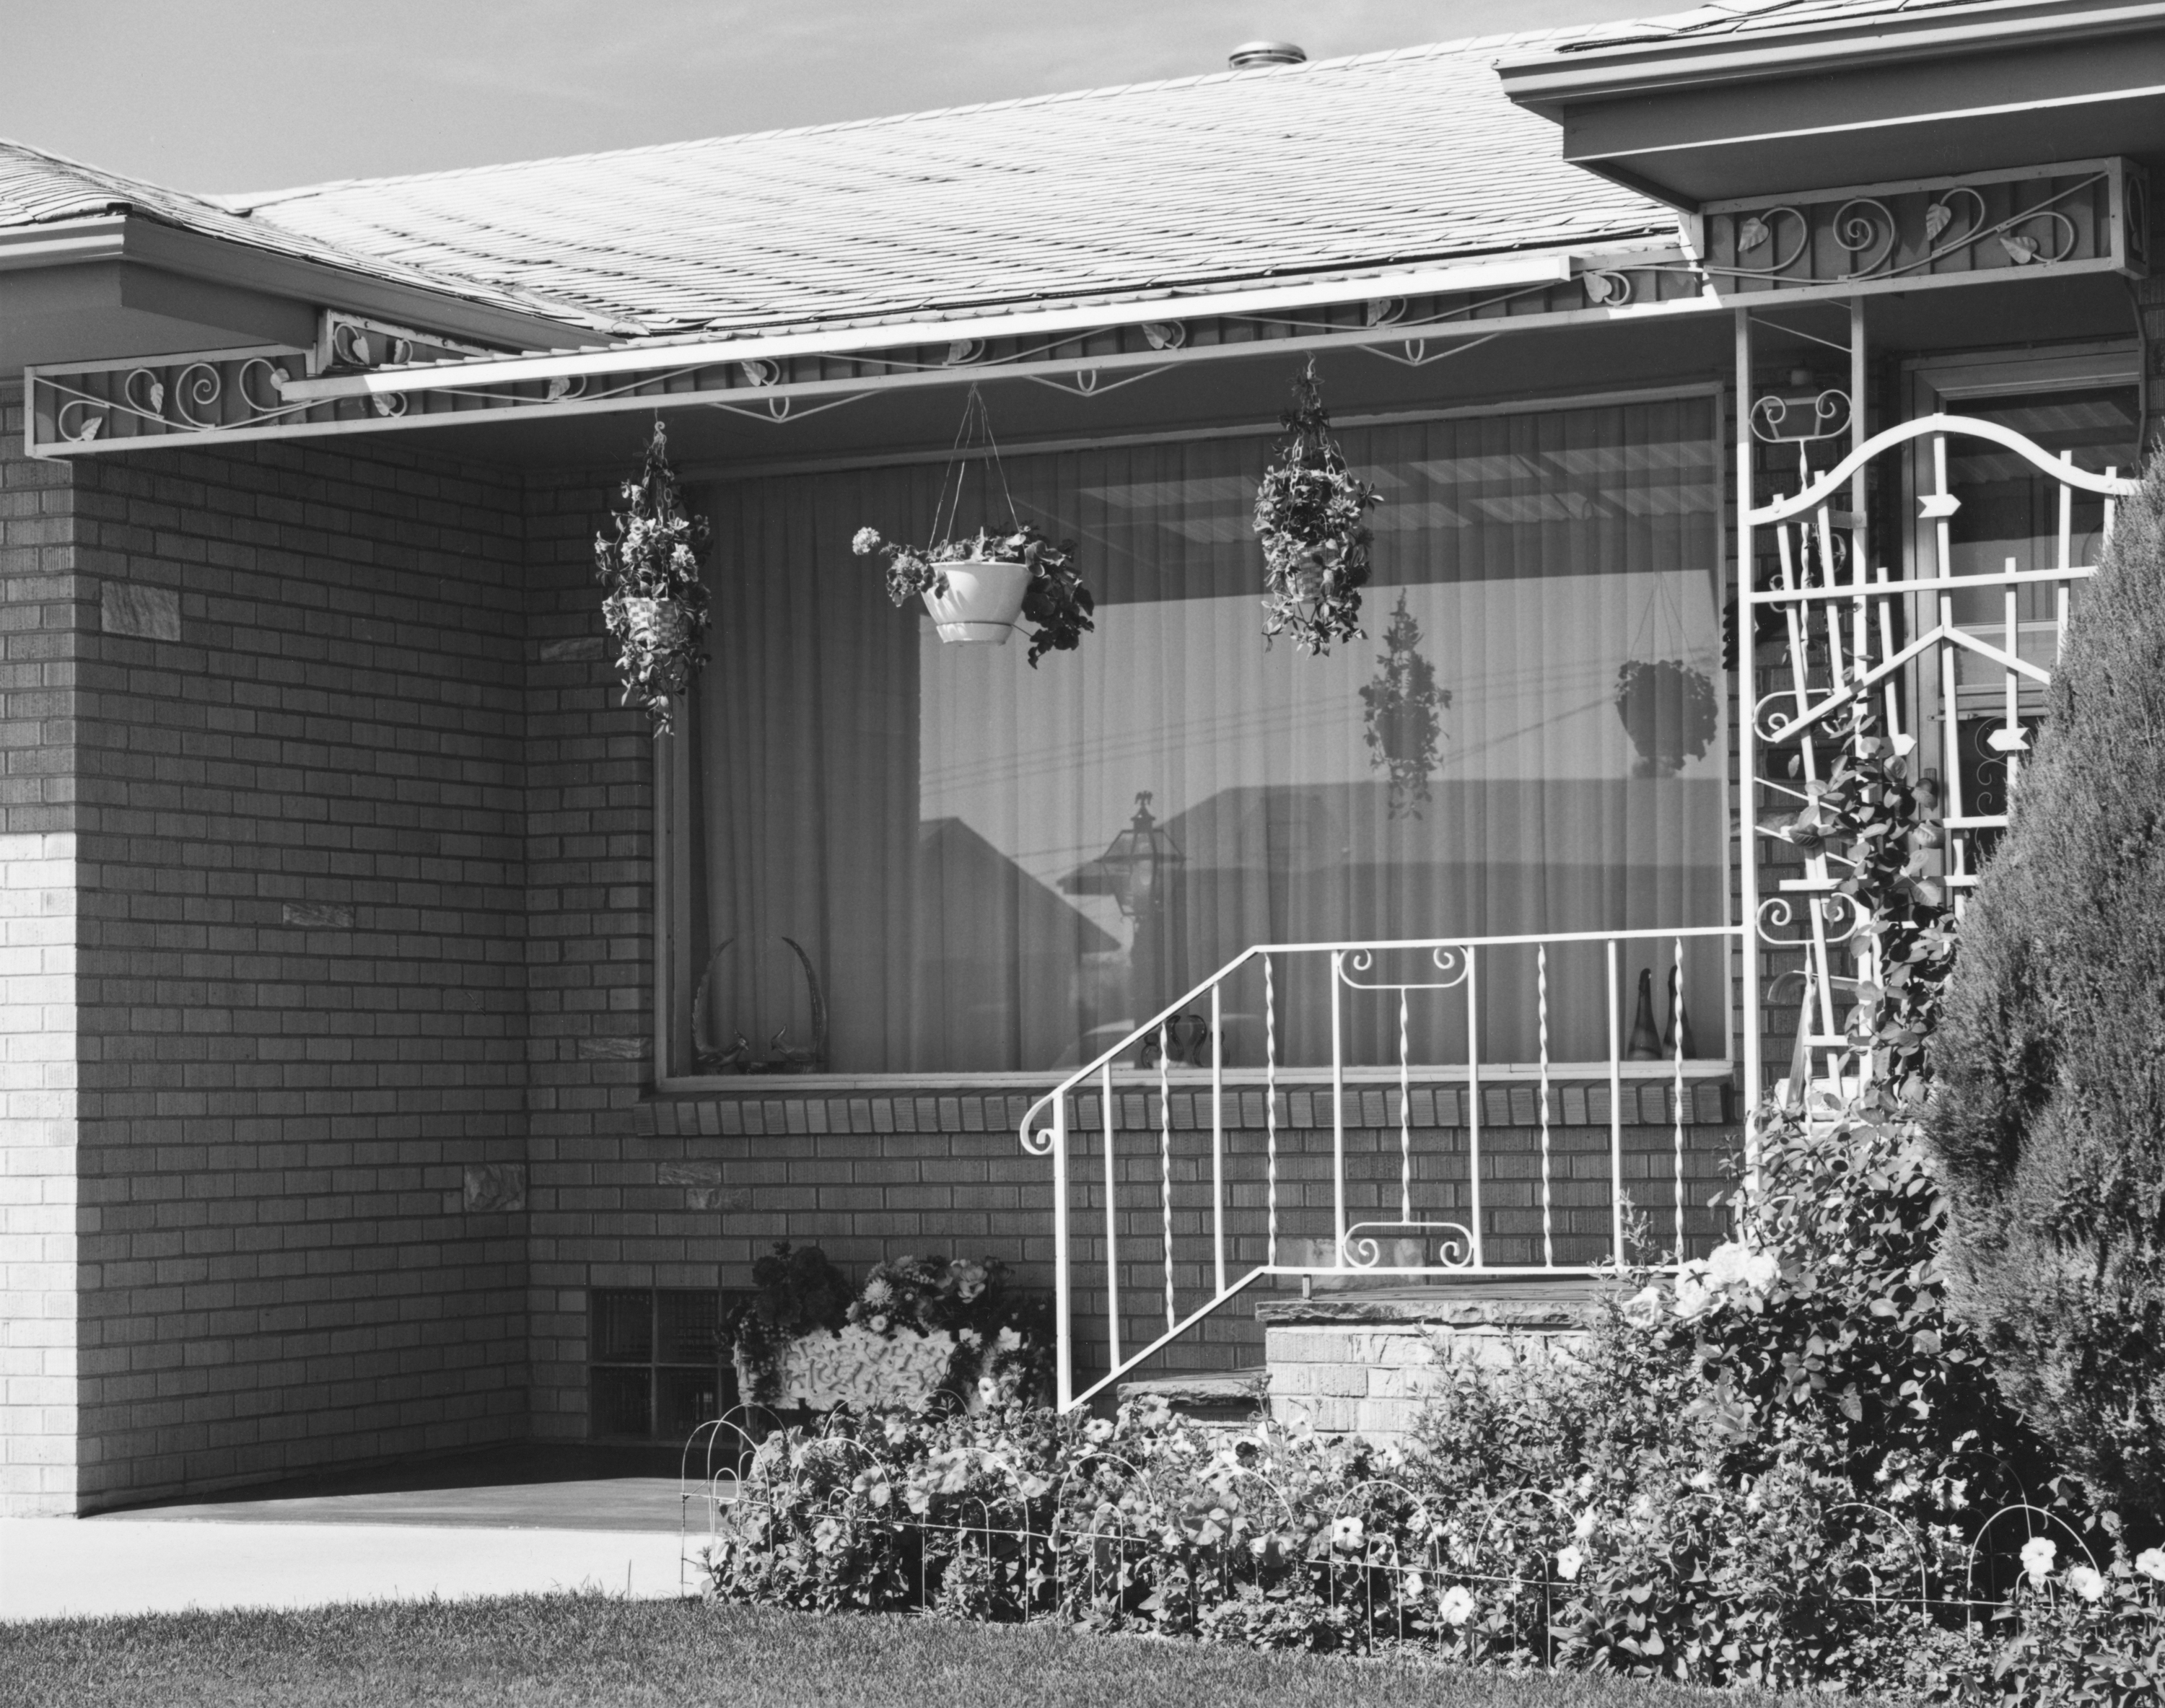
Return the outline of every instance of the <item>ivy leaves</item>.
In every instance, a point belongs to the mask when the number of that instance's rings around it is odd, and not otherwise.
[[[1265,629],[1266,641],[1288,634],[1302,652],[1327,656],[1331,643],[1359,637],[1360,590],[1369,580],[1372,531],[1365,524],[1365,513],[1379,501],[1372,486],[1352,477],[1331,431],[1312,360],[1294,383],[1294,407],[1282,417],[1285,431],[1259,484],[1253,519],[1266,557]]]
[[[1808,855],[1829,854],[1851,866],[1836,888],[1857,909],[1873,950],[1878,981],[1861,980],[1846,1029],[1855,1047],[1869,1062],[1870,1096],[1886,1114],[1916,1113],[1923,1106],[1928,1080],[1925,1046],[1939,1019],[1942,994],[1956,953],[1954,918],[1945,882],[1931,870],[1946,836],[1939,820],[1940,789],[1931,778],[1912,779],[1894,742],[1877,733],[1868,695],[1859,690],[1851,700],[1851,733],[1830,778],[1809,787],[1809,800],[1781,834]]]

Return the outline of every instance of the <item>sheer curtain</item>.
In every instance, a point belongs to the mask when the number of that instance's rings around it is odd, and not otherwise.
[[[830,1015],[827,1065],[837,1072],[1039,1070],[1083,1060],[1251,943],[1717,924],[1724,915],[1726,828],[1719,614],[1720,482],[1711,400],[1695,398],[1388,425],[1343,434],[1347,456],[1383,494],[1363,640],[1321,659],[1262,643],[1251,509],[1267,437],[1150,444],[1008,460],[1007,485],[1023,518],[1072,540],[1098,603],[1096,633],[1030,670],[1023,647],[942,646],[921,612],[888,606],[876,568],[848,551],[856,527],[921,539],[940,471],[919,467],[729,483],[701,496],[716,518],[714,653],[690,723],[698,788],[685,959],[698,965],[725,939],[708,1000],[710,1034],[806,1038],[811,1015],[791,937],[815,967]],[[1551,1052],[1559,1060],[1604,1054],[1607,988],[1595,956],[1551,960]],[[1531,969],[1499,959],[1482,973],[1481,1052],[1490,1061],[1534,1053]],[[1719,954],[1694,952],[1684,983],[1700,1055],[1720,1053],[1723,978]],[[1284,976],[1281,1058],[1317,1059],[1326,1046],[1323,994]],[[1427,1000],[1409,1020],[1419,1057],[1463,1059],[1463,995]],[[1356,997],[1348,1010],[1356,1052],[1395,1060],[1395,1005]],[[1228,994],[1228,1061],[1261,1061],[1260,988]],[[1156,862],[1147,875],[1124,852],[1143,831]],[[1667,950],[1639,957],[1666,979]]]

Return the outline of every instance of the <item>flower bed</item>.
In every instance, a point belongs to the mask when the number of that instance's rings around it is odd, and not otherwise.
[[[1950,1319],[1933,1257],[1946,1210],[1910,1131],[1857,1115],[1830,1140],[1778,1122],[1768,1129],[1757,1189],[1736,1202],[1740,1237],[1672,1282],[1625,1278],[1581,1357],[1498,1371],[1455,1364],[1423,1426],[1399,1448],[1261,1426],[1239,1435],[1193,1426],[1146,1402],[1109,1421],[1005,1404],[967,1416],[836,1412],[819,1430],[780,1432],[758,1447],[711,1559],[714,1595],[809,1609],[916,1610],[993,1621],[1045,1618],[1284,1649],[1420,1647],[1468,1664],[1562,1667],[1725,1684],[1899,1689],[1967,1700],[2152,1700],[2164,1559],[2061,1484],[1994,1388],[1980,1351]]]

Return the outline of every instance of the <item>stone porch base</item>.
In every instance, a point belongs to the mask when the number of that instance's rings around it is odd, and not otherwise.
[[[1588,1315],[1604,1284],[1577,1278],[1553,1281],[1484,1282],[1330,1294],[1304,1299],[1266,1300],[1255,1311],[1265,1333],[1268,1409],[1281,1424],[1304,1421],[1320,1431],[1390,1437],[1411,1428],[1435,1387],[1435,1373],[1455,1359],[1499,1367],[1530,1357],[1567,1355],[1587,1339]]]

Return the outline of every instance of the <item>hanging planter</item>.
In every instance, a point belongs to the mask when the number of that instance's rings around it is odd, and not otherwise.
[[[1379,656],[1377,677],[1359,689],[1365,705],[1365,737],[1373,764],[1386,767],[1389,774],[1388,817],[1420,817],[1420,807],[1431,800],[1428,781],[1438,762],[1438,745],[1443,736],[1440,711],[1451,704],[1451,691],[1436,684],[1433,664],[1418,650],[1422,634],[1403,593],[1385,634],[1386,651]]]
[[[1719,704],[1713,683],[1705,673],[1678,660],[1630,660],[1620,667],[1613,703],[1640,757],[1633,769],[1636,776],[1660,778],[1677,775],[1687,760],[1704,756],[1719,730]]]
[[[623,704],[642,706],[656,737],[672,730],[674,709],[703,662],[709,602],[699,571],[711,540],[708,520],[685,510],[675,477],[666,461],[665,428],[656,421],[640,476],[622,487],[624,509],[613,514],[614,535],[598,534],[594,546],[598,583],[605,589],[602,608],[608,633],[618,651],[616,668],[624,685]]]
[[[1264,632],[1267,641],[1287,633],[1303,652],[1326,655],[1331,642],[1358,637],[1362,588],[1369,578],[1372,534],[1364,519],[1366,511],[1379,501],[1372,486],[1352,477],[1332,435],[1312,359],[1294,384],[1294,407],[1282,418],[1286,431],[1259,485],[1253,520],[1265,556]]]
[[[1056,545],[1032,525],[1020,521],[1009,493],[984,403],[973,386],[934,516],[934,544],[923,548],[887,540],[872,527],[861,528],[851,540],[856,555],[885,556],[888,592],[898,608],[921,598],[942,643],[1003,645],[1025,619],[1034,625],[1027,660],[1033,668],[1046,651],[1075,650],[1083,632],[1093,630],[1093,598],[1075,568],[1072,544]],[[988,473],[998,473],[1009,529],[998,532],[982,527],[972,536],[953,535],[969,464],[981,462],[981,483],[988,488]],[[982,459],[969,454],[982,447]]]

